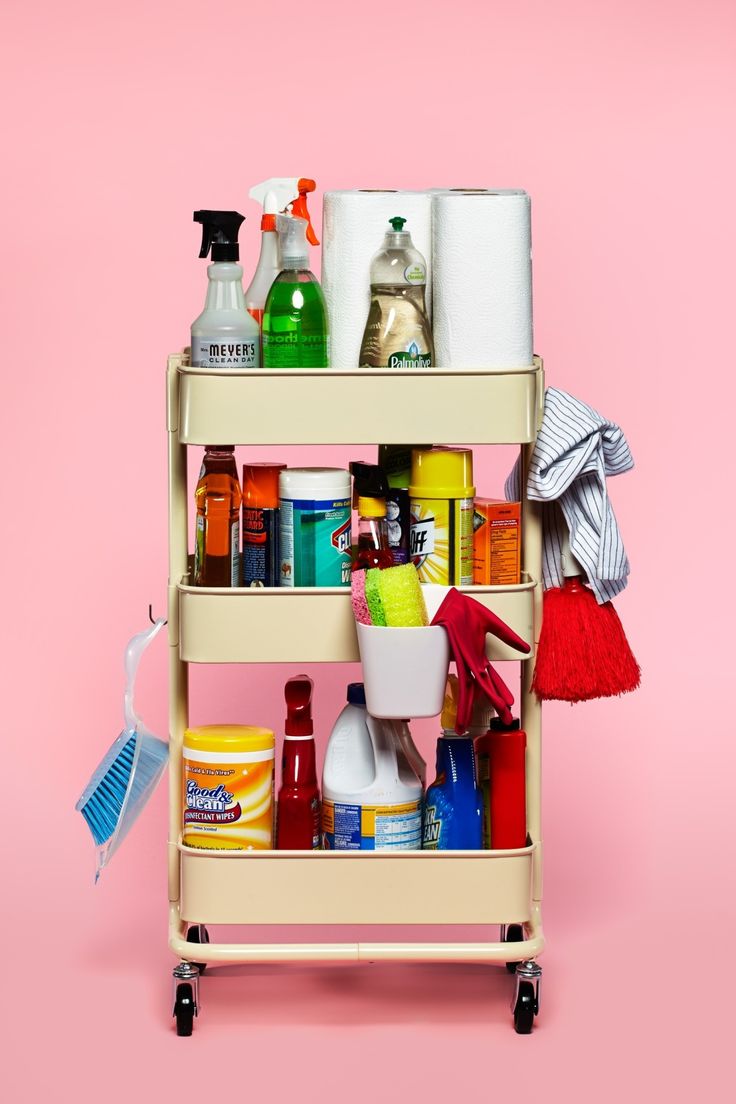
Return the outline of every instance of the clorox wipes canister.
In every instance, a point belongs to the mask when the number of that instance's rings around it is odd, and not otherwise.
[[[350,474],[347,470],[315,467],[287,469],[281,472],[279,478],[280,538],[281,561],[279,585],[283,587],[349,587],[351,575],[351,495]]]

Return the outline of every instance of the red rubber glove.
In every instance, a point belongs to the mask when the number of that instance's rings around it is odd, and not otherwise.
[[[441,625],[446,629],[452,654],[458,673],[458,698],[457,731],[465,731],[471,720],[474,692],[481,691],[486,694],[504,723],[510,724],[512,719],[510,708],[514,700],[508,687],[489,662],[485,652],[486,636],[489,632],[508,645],[528,654],[531,647],[489,609],[468,595],[451,588],[432,620],[432,625]]]

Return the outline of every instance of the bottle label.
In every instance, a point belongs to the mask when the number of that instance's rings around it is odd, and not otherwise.
[[[410,553],[419,575],[420,582],[459,586],[471,585],[473,581],[473,511],[474,499],[412,499],[411,507]]]
[[[389,354],[387,360],[389,369],[410,370],[420,370],[431,367],[431,356],[429,352],[420,353],[419,348],[415,342],[412,342],[406,351],[400,351]]]
[[[204,560],[205,517],[198,513],[196,521],[195,550],[194,573],[195,584],[197,584],[203,568]]]
[[[240,584],[240,561],[239,546],[240,542],[239,537],[239,521],[235,520],[232,524],[231,529],[231,587],[238,587]]]
[[[410,263],[404,270],[404,278],[407,283],[414,285],[422,285],[426,283],[426,269],[422,264],[416,263]]]
[[[347,498],[322,500],[302,499],[282,499],[280,503],[280,585],[286,587],[349,586],[351,575],[351,500]]]
[[[242,561],[243,565],[243,584],[246,588],[279,586],[279,510],[272,508],[250,507],[243,505]]]
[[[258,751],[213,753],[185,746],[182,751],[183,823],[182,842],[189,847],[219,849],[246,850],[272,848],[274,748],[265,748]]]
[[[258,368],[258,340],[241,340],[196,336],[192,336],[191,343],[191,364],[196,367],[219,368]]]
[[[420,800],[394,805],[358,805],[335,802],[324,799],[322,805],[323,846],[325,850],[417,850],[421,848],[422,817]]]
[[[439,849],[440,838],[442,830],[442,818],[438,813],[435,805],[426,804],[424,811],[424,818],[422,842],[422,848],[430,850],[435,849]]]

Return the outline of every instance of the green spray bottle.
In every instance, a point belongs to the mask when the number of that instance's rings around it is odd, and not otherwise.
[[[326,305],[320,284],[308,268],[307,220],[295,215],[277,215],[276,223],[279,234],[282,270],[272,285],[266,301],[262,324],[263,364],[264,368],[325,368],[329,366],[329,338]]]

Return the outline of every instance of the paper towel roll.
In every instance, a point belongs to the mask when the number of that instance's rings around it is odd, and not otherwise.
[[[338,369],[353,369],[359,367],[359,354],[370,303],[370,263],[373,256],[381,248],[390,217],[401,216],[407,220],[406,228],[411,234],[413,243],[427,262],[426,303],[431,310],[431,196],[427,192],[342,190],[326,192],[323,203],[323,236],[321,282],[326,299],[330,329],[331,366]]]
[[[530,199],[523,190],[435,190],[432,194],[433,328],[436,365],[448,368],[483,368],[501,370],[531,366],[533,355]]]

